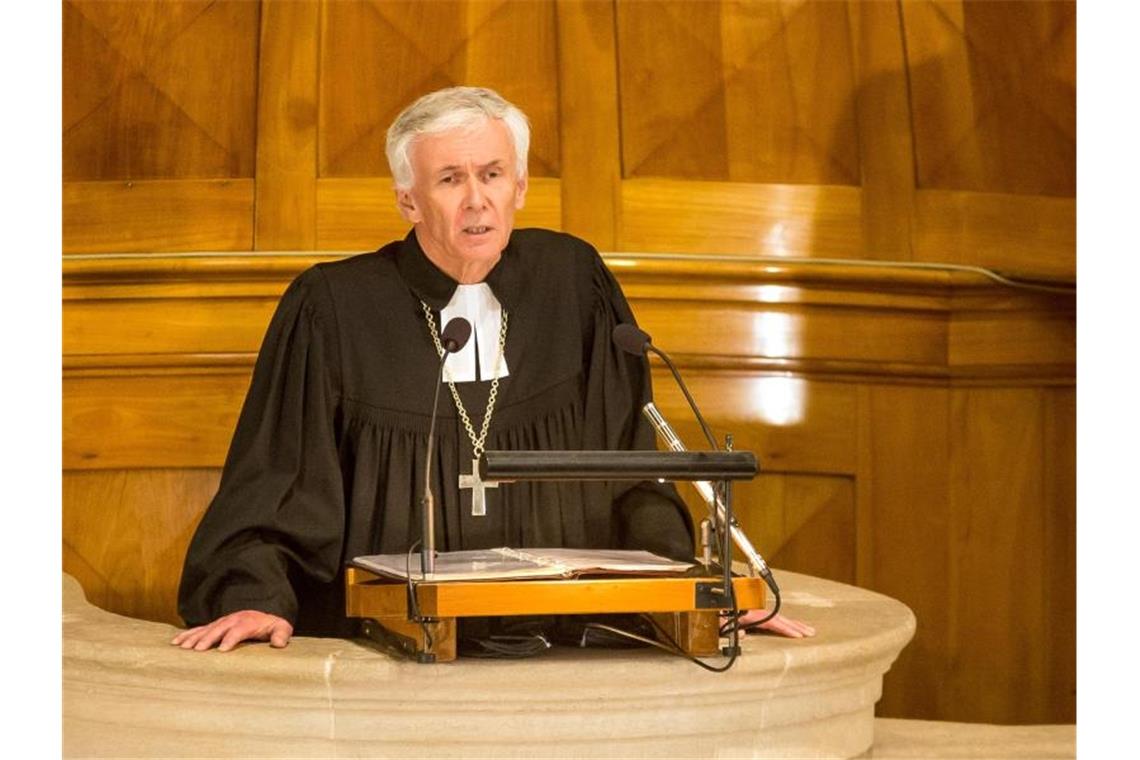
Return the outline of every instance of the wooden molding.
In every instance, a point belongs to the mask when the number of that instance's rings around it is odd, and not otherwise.
[[[253,243],[254,180],[250,179],[113,181],[101,182],[64,182],[63,187],[63,250],[65,254],[82,252],[213,251],[249,251]]]

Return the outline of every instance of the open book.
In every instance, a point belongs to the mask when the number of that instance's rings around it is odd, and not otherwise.
[[[556,548],[538,548],[516,549],[503,547],[494,549],[437,553],[435,571],[427,579],[435,581],[468,581],[477,580],[570,578],[589,574],[681,575],[695,565],[665,558],[647,551]],[[356,557],[351,564],[375,573],[403,580],[408,578],[409,558],[405,553]],[[412,554],[410,561],[412,579],[422,579],[419,554]]]

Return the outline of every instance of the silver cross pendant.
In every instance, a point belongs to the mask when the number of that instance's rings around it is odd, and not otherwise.
[[[499,484],[497,481],[483,481],[480,477],[478,471],[478,458],[473,458],[471,474],[459,474],[458,484],[460,489],[472,488],[472,516],[486,516],[486,488],[497,488]]]

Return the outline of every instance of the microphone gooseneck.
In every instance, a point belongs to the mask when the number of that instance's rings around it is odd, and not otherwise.
[[[669,356],[653,345],[651,337],[633,324],[623,323],[616,326],[612,333],[612,339],[617,347],[628,353],[639,356],[644,356],[647,351],[651,351],[662,359],[671,372],[698,422],[712,450],[720,450],[716,440],[682,378]]]
[[[779,595],[779,588],[769,566],[747,537],[734,516],[728,526],[733,541],[738,549],[744,554],[753,570],[762,577],[775,594]],[[654,428],[660,438],[671,451],[683,452],[688,450],[672,427],[652,402],[647,402],[642,409],[643,414]],[[691,481],[694,486],[708,507],[715,523],[720,524],[728,522],[727,507],[709,481]]]
[[[470,338],[472,330],[470,322],[462,317],[457,317],[450,320],[444,327],[440,337],[440,343],[442,347],[432,405],[432,411],[426,448],[423,495],[421,500],[422,518],[421,571],[425,576],[435,571],[434,499],[430,483],[431,463],[433,458],[434,434],[438,411],[438,398],[443,379],[443,369],[448,356],[461,350]]]

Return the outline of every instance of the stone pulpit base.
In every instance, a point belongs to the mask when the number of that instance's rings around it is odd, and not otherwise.
[[[752,635],[743,642],[743,655],[727,673],[715,674],[656,650],[557,649],[527,660],[472,660],[426,665],[399,660],[358,641],[297,637],[282,651],[263,644],[245,645],[230,653],[184,651],[168,644],[177,631],[173,626],[117,616],[88,604],[78,583],[64,576],[63,665],[63,735],[65,756],[483,757],[837,757],[855,757],[871,749],[875,728],[874,707],[881,694],[883,676],[915,631],[915,617],[902,603],[859,588],[787,572],[779,572],[785,613],[816,626],[818,636],[802,640]]]

